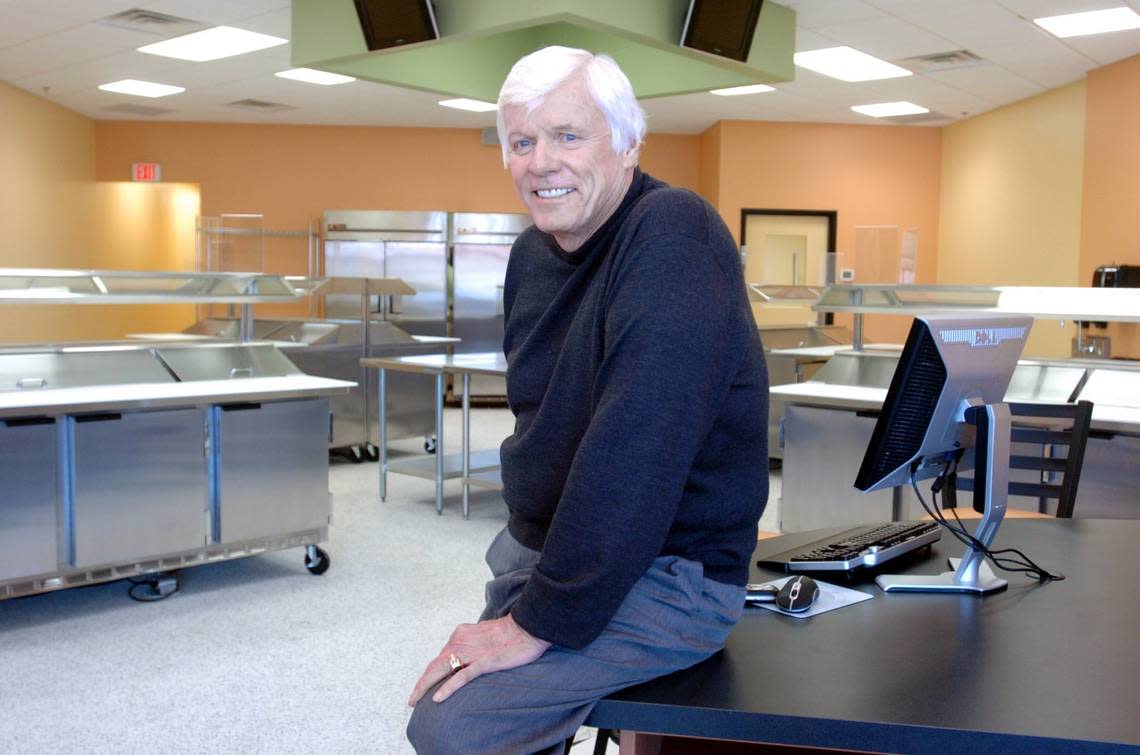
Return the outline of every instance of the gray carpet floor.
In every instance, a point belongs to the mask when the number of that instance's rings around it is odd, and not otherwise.
[[[506,508],[496,491],[472,491],[470,520],[461,518],[459,482],[448,482],[444,515],[436,516],[433,481],[391,474],[387,501],[379,502],[377,465],[333,462],[330,471],[334,518],[326,548],[333,562],[326,575],[311,576],[304,567],[302,548],[185,569],[180,575],[180,591],[166,600],[145,604],[129,600],[125,581],[0,601],[0,753],[406,753],[407,696],[426,663],[438,652],[455,624],[475,620],[481,610],[483,584],[488,575],[481,556],[494,535],[506,523]],[[494,446],[512,430],[510,413],[501,409],[474,409],[472,426],[473,448]],[[448,450],[458,449],[459,410],[447,410],[445,438]],[[760,527],[776,530],[778,493],[776,489]],[[394,442],[396,453],[422,453],[421,439]],[[592,752],[591,732],[583,730],[573,752]]]

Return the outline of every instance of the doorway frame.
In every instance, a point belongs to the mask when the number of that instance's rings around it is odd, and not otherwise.
[[[772,209],[768,208],[742,208],[741,212],[740,235],[740,243],[742,247],[746,246],[746,227],[749,216],[757,215],[764,216],[784,216],[817,217],[826,218],[828,223],[827,239],[828,253],[835,253],[837,243],[837,210]],[[823,325],[834,325],[834,313],[825,313]]]

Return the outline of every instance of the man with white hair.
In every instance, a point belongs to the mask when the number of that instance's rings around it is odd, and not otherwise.
[[[500,450],[509,522],[488,549],[487,605],[479,623],[459,626],[412,691],[409,738],[419,753],[509,753],[554,750],[577,730],[597,701],[612,692],[695,664],[719,650],[742,611],[749,562],[767,495],[767,376],[761,343],[750,311],[735,242],[712,206],[691,192],[671,188],[637,168],[646,123],[629,81],[612,59],[582,50],[549,46],[516,62],[499,96],[498,130],[506,165],[534,223],[512,247],[505,287],[507,394],[517,425]]]

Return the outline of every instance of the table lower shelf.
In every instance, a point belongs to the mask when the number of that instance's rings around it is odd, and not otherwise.
[[[436,480],[437,459],[433,456],[387,462],[386,469],[388,473],[402,474]],[[500,464],[498,449],[487,449],[470,453],[469,473],[482,473],[497,470]],[[443,459],[443,476],[445,480],[462,478],[462,453],[446,454]]]
[[[469,485],[484,488],[495,490],[501,490],[503,487],[501,471],[497,466],[496,468],[469,474],[465,480]]]

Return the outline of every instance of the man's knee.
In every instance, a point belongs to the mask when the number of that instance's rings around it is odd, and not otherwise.
[[[463,748],[457,745],[463,740],[461,727],[459,706],[454,703],[455,696],[441,703],[434,702],[431,698],[434,689],[428,691],[416,705],[407,727],[407,738],[419,755],[440,755],[462,752]]]
[[[435,751],[431,744],[439,740],[437,735],[438,729],[439,710],[440,706],[432,701],[426,694],[416,705],[407,726],[406,735],[416,752],[424,755]]]

